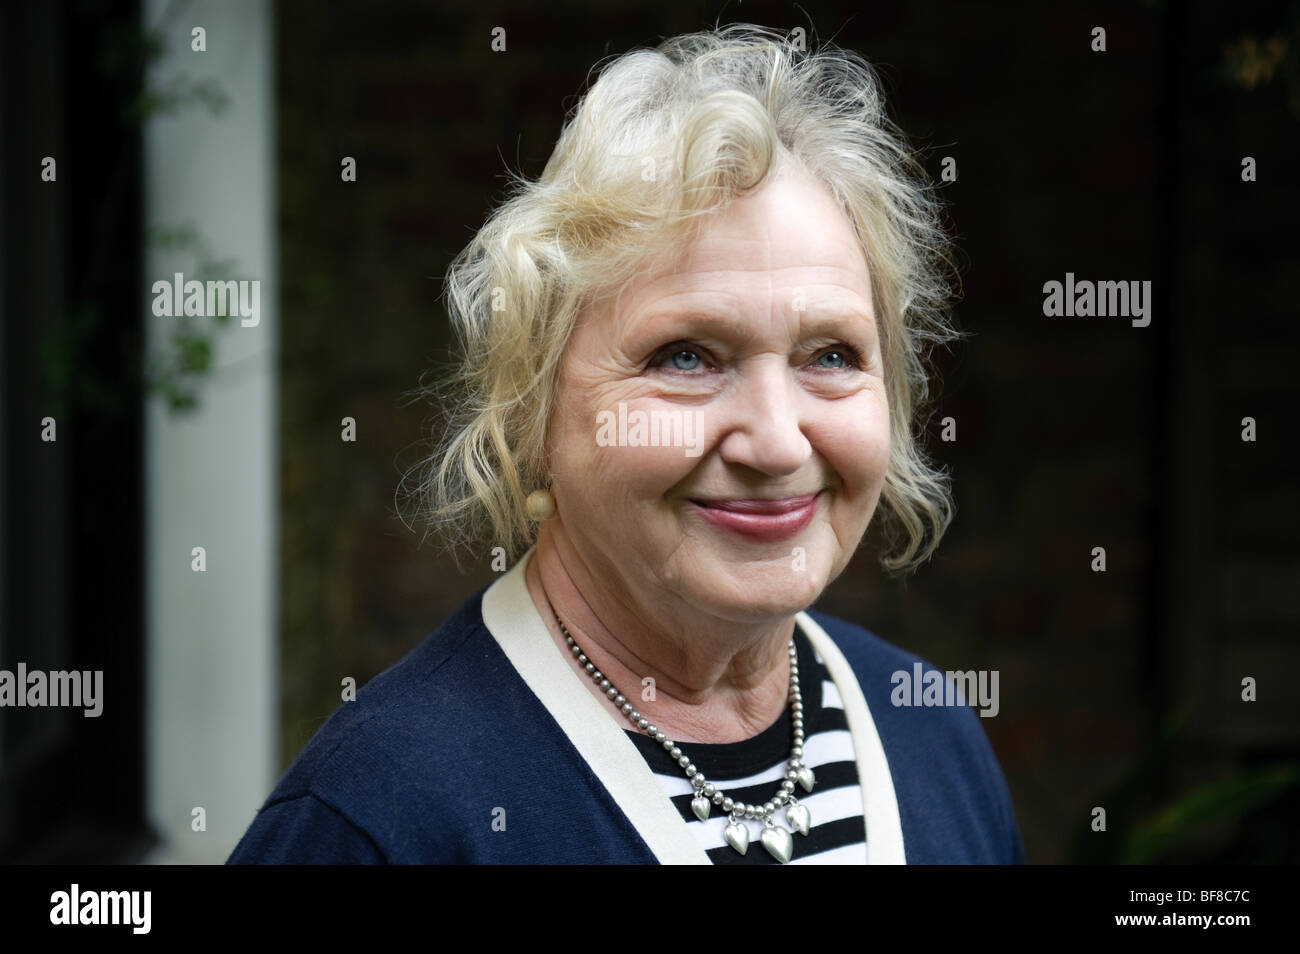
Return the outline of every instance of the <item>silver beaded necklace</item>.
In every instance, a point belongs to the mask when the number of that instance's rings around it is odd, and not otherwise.
[[[802,703],[795,643],[792,637],[789,646],[790,668],[789,696],[791,701],[793,742],[786,775],[772,799],[760,805],[735,802],[716,788],[671,739],[641,715],[627,699],[595,666],[582,651],[552,607],[556,620],[572,652],[596,684],[633,724],[660,744],[685,772],[695,791],[691,804],[692,810],[701,821],[708,820],[712,803],[728,814],[728,824],[724,832],[725,842],[742,855],[746,854],[750,841],[750,831],[743,821],[756,820],[762,823],[761,842],[765,849],[781,863],[789,862],[793,852],[793,830],[807,837],[812,819],[807,807],[799,803],[793,792],[796,780],[808,794],[815,784],[814,772],[801,761],[804,738]],[[791,830],[778,826],[773,819],[773,813],[788,802],[786,820]]]

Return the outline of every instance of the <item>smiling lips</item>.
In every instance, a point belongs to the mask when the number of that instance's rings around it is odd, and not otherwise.
[[[820,491],[796,497],[776,499],[751,498],[743,499],[693,500],[691,502],[710,523],[757,541],[769,542],[793,537],[806,528],[816,511]]]

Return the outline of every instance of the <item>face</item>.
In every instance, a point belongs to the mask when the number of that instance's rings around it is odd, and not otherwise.
[[[651,263],[617,294],[593,305],[580,314],[564,359],[547,442],[558,515],[546,531],[565,535],[599,588],[635,611],[699,612],[738,623],[784,617],[807,607],[846,566],[868,526],[881,492],[889,453],[889,417],[881,349],[867,263],[850,225],[824,185],[785,164],[759,191],[736,201],[725,212],[706,217],[692,241]]]

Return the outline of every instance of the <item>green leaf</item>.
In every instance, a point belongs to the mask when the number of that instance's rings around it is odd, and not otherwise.
[[[1300,765],[1289,763],[1233,775],[1195,788],[1158,812],[1150,819],[1136,826],[1126,841],[1123,858],[1125,864],[1150,864],[1173,847],[1213,824],[1237,821],[1292,788],[1300,786]]]

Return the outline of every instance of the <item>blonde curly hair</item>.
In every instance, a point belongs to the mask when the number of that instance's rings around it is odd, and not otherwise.
[[[929,462],[918,440],[920,411],[931,391],[925,348],[962,337],[949,320],[950,275],[956,276],[934,186],[886,111],[875,70],[857,54],[827,44],[810,53],[778,31],[750,24],[730,24],[711,31],[686,34],[611,58],[567,121],[545,169],[535,182],[512,173],[507,197],[451,263],[443,296],[460,348],[454,372],[423,391],[449,413],[434,434],[433,451],[405,474],[398,488],[457,555],[502,545],[511,561],[536,538],[524,506],[528,492],[547,483],[545,441],[562,355],[580,309],[595,296],[630,280],[648,258],[684,237],[692,221],[763,185],[781,152],[829,187],[866,252],[879,324],[890,414],[891,450],[880,500],[885,534],[880,565],[894,574],[912,571],[932,555],[954,514],[948,475]]]

